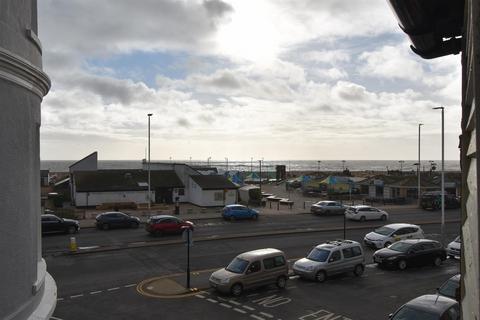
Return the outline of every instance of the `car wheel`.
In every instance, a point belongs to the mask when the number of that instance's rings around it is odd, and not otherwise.
[[[69,234],[73,234],[77,232],[77,228],[74,226],[69,226],[67,229],[67,233]]]
[[[130,227],[133,228],[138,228],[139,227],[139,223],[135,222],[131,222]]]
[[[387,220],[387,216],[386,215],[382,215],[381,217],[381,221],[386,221]]]
[[[453,255],[448,255],[448,258],[451,259],[455,259],[455,256]]]
[[[104,230],[107,230],[111,227],[107,224],[105,222],[102,226],[103,231]]]
[[[391,242],[387,242],[389,241],[385,242],[384,247],[386,248],[391,245]]]
[[[361,216],[360,219],[361,222],[364,222],[366,220],[365,216]]]
[[[397,265],[400,270],[405,270],[407,266],[407,264],[405,260],[400,260]]]
[[[253,221],[254,220],[257,220],[258,218],[258,214],[257,216],[256,214],[252,216]]]
[[[155,236],[159,237],[163,235],[163,232],[160,230],[155,230],[154,233]]]
[[[316,281],[321,283],[325,281],[326,279],[326,275],[325,271],[318,271],[315,276]]]
[[[441,265],[442,263],[442,259],[440,257],[436,257],[433,262],[434,266],[438,266],[437,267]]]
[[[354,274],[357,276],[361,276],[363,274],[364,270],[364,269],[363,265],[359,264],[360,265],[356,265],[354,269]]]
[[[236,283],[231,287],[231,291],[230,289],[232,295],[237,297],[241,295],[243,291],[243,287],[240,283]]]
[[[286,287],[287,279],[285,276],[281,276],[277,278],[276,285],[278,288],[282,289]]]

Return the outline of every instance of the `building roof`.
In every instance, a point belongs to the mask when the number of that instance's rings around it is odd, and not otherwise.
[[[139,191],[148,189],[148,172],[143,170],[127,170],[107,170],[85,171],[78,171],[74,172],[74,179],[77,192],[92,192],[115,191]],[[173,170],[163,170],[159,171],[155,170],[150,172],[151,187],[152,191],[156,188],[183,188],[184,185]]]
[[[202,189],[207,190],[213,190],[234,189],[239,188],[233,183],[225,177],[221,175],[193,175],[190,176],[193,181],[199,185]]]

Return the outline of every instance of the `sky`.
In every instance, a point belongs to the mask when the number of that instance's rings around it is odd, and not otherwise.
[[[43,68],[52,80],[52,88],[42,102],[41,160],[76,160],[98,150],[99,159],[132,160],[145,158],[148,138],[148,113],[153,113],[151,120],[151,158],[156,160],[169,159],[214,159],[247,160],[253,159],[278,160],[412,160],[418,157],[418,124],[423,123],[421,134],[422,159],[441,159],[441,113],[432,107],[445,106],[445,160],[459,160],[458,142],[461,114],[461,67],[459,54],[424,61],[411,51],[409,39],[401,30],[386,0],[142,0],[43,0],[38,3],[39,36],[43,47]]]

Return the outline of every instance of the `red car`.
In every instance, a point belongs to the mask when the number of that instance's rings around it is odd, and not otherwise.
[[[150,234],[159,236],[165,234],[169,234],[182,233],[185,227],[191,228],[192,232],[194,228],[194,223],[189,221],[185,221],[174,216],[164,215],[156,215],[158,216],[153,216],[149,218],[146,225],[146,229]]]

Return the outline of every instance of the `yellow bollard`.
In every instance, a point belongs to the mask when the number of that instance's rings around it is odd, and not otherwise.
[[[74,237],[70,237],[70,241],[69,248],[70,252],[77,252],[77,247],[76,238]]]

